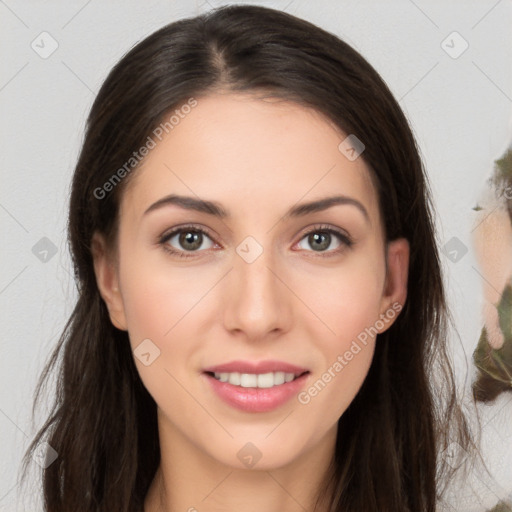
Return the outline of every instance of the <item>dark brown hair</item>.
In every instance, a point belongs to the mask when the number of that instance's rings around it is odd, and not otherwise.
[[[449,321],[433,225],[430,192],[415,140],[404,114],[381,77],[359,53],[332,34],[284,12],[256,6],[229,6],[167,25],[137,44],[111,71],[98,94],[88,118],[85,139],[73,177],[69,213],[69,237],[79,300],[41,377],[35,403],[50,372],[58,366],[58,381],[54,408],[26,454],[26,463],[39,443],[45,439],[60,456],[43,471],[44,501],[48,512],[140,512],[160,459],[155,403],[143,385],[134,364],[127,333],[113,327],[97,288],[91,253],[91,237],[96,230],[115,240],[120,197],[136,168],[102,198],[95,194],[130,157],[169,113],[193,97],[198,100],[216,90],[253,92],[300,103],[322,113],[346,134],[353,134],[366,145],[362,155],[378,188],[380,210],[388,242],[404,236],[411,245],[408,299],[396,322],[378,338],[373,361],[362,388],[339,421],[336,453],[325,490],[332,512],[433,512],[449,468],[439,454],[452,440],[467,449],[471,440],[456,398],[454,380],[446,349],[446,334]]]

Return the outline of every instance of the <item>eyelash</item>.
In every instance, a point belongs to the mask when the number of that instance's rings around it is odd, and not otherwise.
[[[192,224],[181,226],[165,233],[160,237],[158,242],[164,250],[172,255],[182,258],[187,258],[194,257],[195,254],[203,251],[185,251],[177,250],[166,243],[175,235],[182,232],[191,231],[195,233],[200,233],[207,236],[215,243],[213,236],[209,231],[201,227]],[[328,251],[306,251],[309,252],[316,252],[319,257],[331,257],[337,255],[345,249],[353,246],[353,241],[350,236],[340,230],[331,227],[327,225],[317,225],[301,235],[299,242],[311,234],[320,232],[334,235],[338,238],[342,245],[336,249]]]

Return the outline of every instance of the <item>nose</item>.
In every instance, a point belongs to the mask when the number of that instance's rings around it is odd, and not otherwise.
[[[270,250],[265,250],[255,261],[249,262],[235,253],[233,268],[229,274],[225,289],[223,313],[224,325],[227,330],[234,333],[243,333],[248,340],[261,340],[290,330],[292,318],[292,303],[293,295],[285,283],[286,279],[279,270]]]

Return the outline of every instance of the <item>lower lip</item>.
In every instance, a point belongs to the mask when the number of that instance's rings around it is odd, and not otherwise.
[[[215,393],[225,402],[233,407],[246,412],[266,412],[271,411],[283,405],[299,392],[304,385],[310,373],[304,374],[290,382],[269,388],[247,388],[230,384],[227,382],[221,382],[209,374],[203,373]]]

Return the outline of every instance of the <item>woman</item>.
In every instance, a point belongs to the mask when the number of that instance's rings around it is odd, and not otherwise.
[[[69,219],[69,235],[79,293],[78,302],[44,376],[62,359],[55,409],[27,453],[27,460],[44,439],[59,456],[43,470],[44,496],[47,511],[155,511],[196,510],[434,511],[450,469],[461,463],[442,456],[450,446],[471,447],[468,432],[456,400],[454,382],[446,352],[447,313],[433,226],[429,190],[413,135],[399,106],[378,74],[357,52],[331,34],[283,12],[255,6],[232,6],[167,25],[134,47],[111,71],[92,106],[83,147],[73,178]]]

